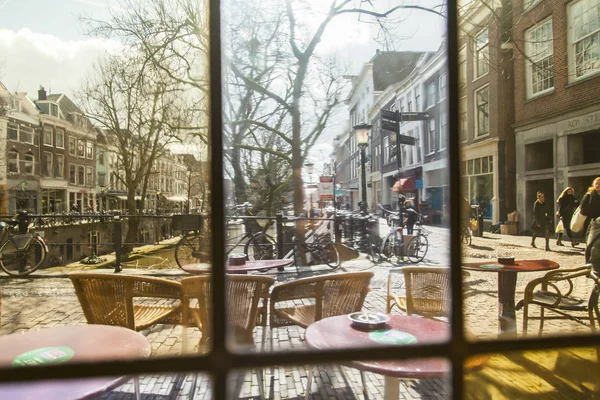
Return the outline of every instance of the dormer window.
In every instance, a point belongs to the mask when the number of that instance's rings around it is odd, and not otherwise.
[[[53,103],[49,103],[49,114],[55,117],[58,117],[59,115],[59,109],[57,104]]]

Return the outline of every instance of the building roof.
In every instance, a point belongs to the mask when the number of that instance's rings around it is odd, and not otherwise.
[[[401,81],[411,73],[416,66],[419,59],[424,53],[422,52],[382,52],[378,50],[370,61],[373,65],[373,79],[375,91],[381,91],[390,85]]]

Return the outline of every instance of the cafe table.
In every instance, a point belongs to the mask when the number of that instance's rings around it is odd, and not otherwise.
[[[150,357],[152,347],[146,337],[134,331],[122,327],[102,325],[74,325],[70,326],[55,327],[0,336],[0,365],[17,367],[21,366],[68,363],[128,360]],[[0,384],[0,399],[19,399],[70,400],[91,398],[121,385],[131,378],[126,376],[112,377],[85,378],[69,380],[41,381]]]
[[[285,267],[291,265],[294,261],[291,259],[276,259],[274,260],[265,260],[247,261],[242,265],[232,265],[226,264],[226,272],[233,274],[246,274],[253,271],[261,271]],[[194,275],[200,275],[210,273],[211,269],[211,263],[196,263],[194,264],[186,264],[181,267],[184,271]]]
[[[482,272],[492,272],[498,274],[498,310],[499,332],[500,336],[515,336],[517,331],[516,326],[515,299],[515,295],[517,276],[518,272],[540,272],[559,268],[559,264],[553,261],[545,259],[539,260],[516,260],[511,264],[503,264],[493,261],[486,261],[462,264],[462,268],[466,270]]]
[[[448,324],[440,321],[414,316],[400,315],[390,315],[390,319],[382,329],[368,331],[354,328],[347,315],[336,316],[323,319],[312,324],[305,330],[305,341],[309,347],[319,350],[328,350],[348,348],[364,348],[370,346],[398,346],[398,354],[402,351],[401,346],[419,344],[446,342],[450,336],[450,329]],[[396,400],[399,396],[399,379],[415,379],[438,378],[449,376],[451,365],[446,359],[438,358],[429,358],[416,360],[352,361],[346,365],[365,371],[384,375],[384,400]],[[482,366],[488,357],[478,357],[466,365],[465,369],[469,370]],[[308,385],[310,390],[311,381]]]

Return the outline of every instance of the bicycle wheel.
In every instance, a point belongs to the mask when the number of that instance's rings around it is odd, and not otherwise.
[[[380,251],[380,247],[378,243],[377,242],[377,237],[373,235],[369,234],[368,237],[368,242],[369,250],[367,255],[367,259],[376,264],[380,263],[382,261],[382,257]]]
[[[338,251],[333,242],[329,241],[325,243],[321,242],[316,243],[315,245],[308,248],[312,256],[316,261],[312,264],[325,264],[332,269],[337,269],[340,265],[340,257]]]
[[[409,260],[413,263],[419,262],[423,260],[427,252],[428,248],[428,241],[426,237],[427,236],[419,235],[412,238],[409,242],[407,246],[407,256]]]
[[[28,234],[14,236],[0,247],[0,267],[9,275],[19,277],[27,276],[39,268],[45,260],[47,255],[45,244],[35,236]]]
[[[175,246],[175,259],[180,269],[183,265],[190,264],[194,264],[203,261],[202,252],[205,239],[204,235],[196,233],[191,235],[184,235]]]
[[[251,261],[260,260],[273,260],[278,258],[279,254],[278,255],[277,243],[274,238],[267,234],[261,232],[254,235],[247,241],[244,247],[244,252],[247,256],[247,259]]]
[[[386,237],[383,242],[381,247],[380,254],[383,257],[388,261],[392,263],[398,264],[400,260],[398,256],[397,241],[395,238],[395,233],[391,232]]]

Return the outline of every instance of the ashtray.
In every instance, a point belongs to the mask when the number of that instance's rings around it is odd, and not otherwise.
[[[515,263],[515,257],[513,256],[505,256],[503,257],[498,257],[497,260],[500,264],[507,265],[514,265]]]
[[[348,315],[349,320],[352,322],[352,326],[358,329],[366,330],[377,329],[383,327],[391,318],[387,315],[382,313],[376,312],[369,312],[361,311],[359,312],[355,312]]]
[[[246,254],[231,254],[229,257],[228,261],[230,266],[238,266],[245,265],[246,261]]]

